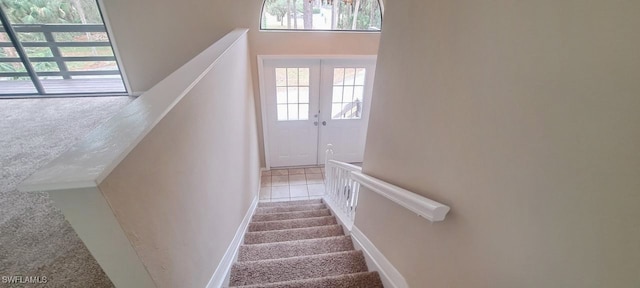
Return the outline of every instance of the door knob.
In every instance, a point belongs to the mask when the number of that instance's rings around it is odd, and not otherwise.
[[[313,122],[314,126],[318,126],[318,121],[315,121]]]
[[[322,124],[324,126],[326,126],[327,122],[326,124],[326,121],[323,121]]]

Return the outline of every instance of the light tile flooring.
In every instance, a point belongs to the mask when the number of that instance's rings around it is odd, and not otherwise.
[[[260,199],[261,202],[269,202],[317,199],[321,198],[325,191],[324,182],[324,168],[318,167],[310,168],[275,169],[262,172],[261,180]]]

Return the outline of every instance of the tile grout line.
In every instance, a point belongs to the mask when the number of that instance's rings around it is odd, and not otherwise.
[[[323,194],[317,193],[311,196],[312,187],[317,188],[319,184],[324,192],[324,168],[320,167],[315,167],[311,168],[301,168],[279,169],[264,171],[261,175],[261,195],[264,188],[268,188],[268,197],[260,196],[260,201],[263,202],[286,201],[320,199]],[[306,196],[292,196],[292,186],[298,187],[301,186],[305,186]],[[296,184],[292,184],[290,179],[292,175],[304,175],[305,181],[305,185],[297,181]],[[279,189],[278,193],[284,194],[282,190],[287,189],[287,197],[273,197],[274,188]],[[287,176],[286,185],[283,180],[285,178],[278,178],[277,182],[273,181],[274,177],[282,177]],[[262,180],[268,176],[269,181],[264,181]],[[306,175],[320,175],[309,177]],[[309,172],[318,172],[316,173],[307,173]],[[308,182],[312,180],[312,184]],[[275,182],[279,185],[274,185]]]

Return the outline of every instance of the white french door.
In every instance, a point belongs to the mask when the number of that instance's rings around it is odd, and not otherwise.
[[[361,162],[363,157],[375,67],[375,57],[361,57],[356,59],[341,58],[325,59],[293,59],[289,58],[283,59],[273,58],[263,59],[261,77],[263,93],[263,103],[265,141],[268,166],[275,167],[314,165],[324,163],[326,144],[333,144],[334,155],[337,160],[348,162]]]

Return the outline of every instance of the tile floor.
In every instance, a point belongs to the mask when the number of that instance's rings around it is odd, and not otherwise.
[[[309,168],[275,169],[262,172],[261,181],[260,198],[260,202],[305,200],[321,198],[325,191],[324,184],[324,168],[320,167],[313,167]]]

